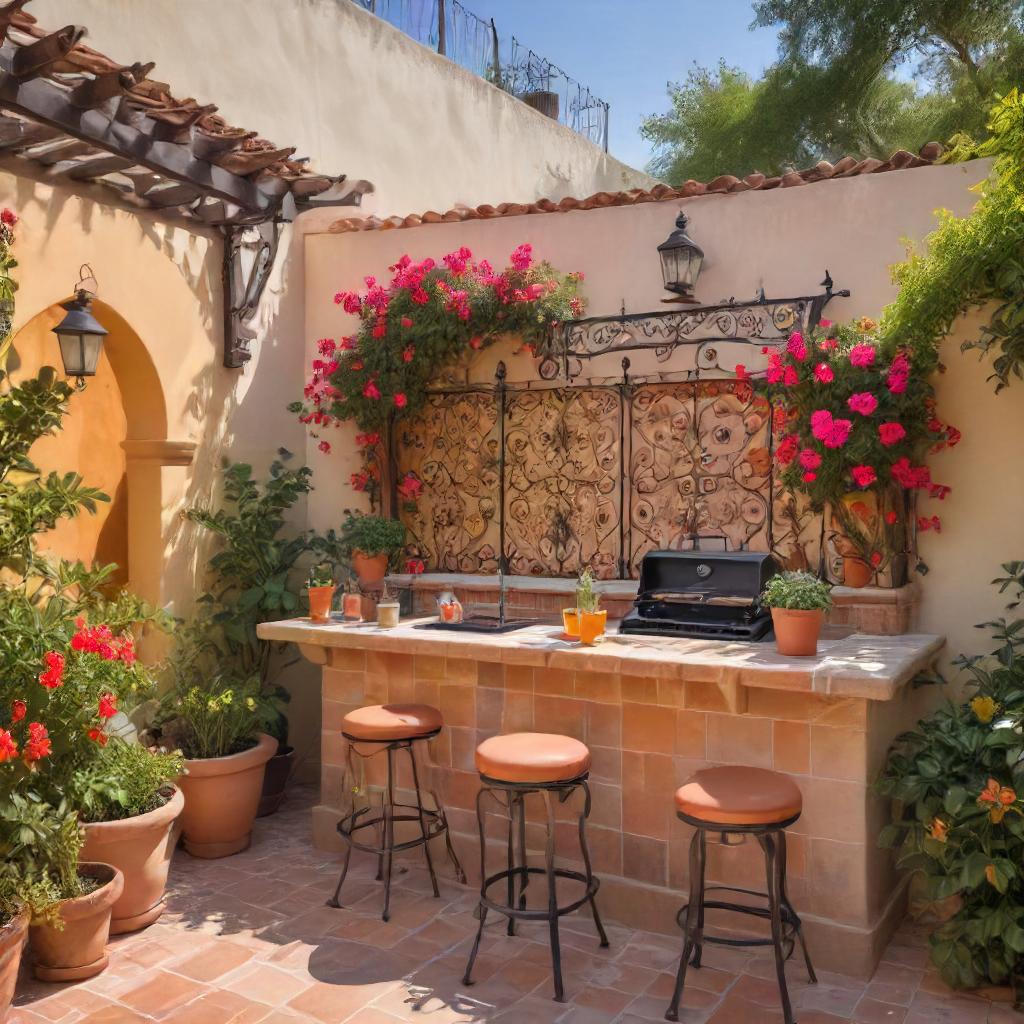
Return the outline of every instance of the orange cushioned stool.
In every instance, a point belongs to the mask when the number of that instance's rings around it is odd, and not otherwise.
[[[383,920],[389,920],[393,854],[422,844],[435,898],[440,894],[429,845],[430,840],[443,834],[459,882],[465,883],[465,876],[452,845],[443,807],[433,792],[434,809],[424,807],[414,746],[435,737],[443,727],[443,716],[435,707],[419,704],[389,704],[364,707],[351,712],[343,718],[342,734],[349,743],[349,775],[353,776],[352,755],[366,757],[384,751],[387,759],[386,782],[379,811],[375,812],[368,799],[365,807],[355,808],[338,822],[337,828],[346,845],[341,874],[333,897],[327,901],[328,907],[340,907],[339,897],[346,877],[353,848],[378,856],[377,880],[384,882]],[[406,750],[410,761],[416,804],[402,804],[395,801],[395,751]],[[395,822],[418,821],[420,835],[405,841],[395,842]],[[353,835],[364,828],[380,829],[380,836],[376,846],[358,842]]]
[[[481,788],[477,797],[477,816],[480,840],[481,882],[478,930],[465,971],[464,984],[472,984],[471,975],[479,949],[488,910],[494,910],[508,918],[507,935],[515,935],[515,920],[545,920],[549,927],[556,1001],[564,1002],[558,919],[589,902],[602,948],[609,945],[594,899],[600,882],[594,877],[585,836],[585,823],[592,806],[588,780],[591,757],[586,745],[572,737],[538,733],[520,733],[493,737],[478,745],[475,764],[481,776]],[[584,794],[577,827],[585,872],[555,868],[555,822],[553,797],[565,803],[578,790]],[[486,867],[486,847],[483,799],[488,794],[508,812],[507,869],[488,877]],[[527,864],[525,830],[525,796],[539,793],[545,803],[547,828],[544,867],[531,867]],[[545,907],[527,908],[526,892],[531,874],[546,876]],[[557,901],[556,883],[559,878],[582,884],[573,901],[560,906]],[[505,881],[507,902],[499,902],[489,896],[490,887]]]
[[[685,936],[673,997],[665,1017],[676,1022],[688,966],[700,968],[704,942],[736,946],[773,945],[777,976],[785,1024],[795,1024],[785,977],[785,964],[799,940],[811,983],[817,982],[802,932],[801,922],[786,894],[786,828],[798,819],[802,810],[802,792],[788,776],[769,770],[740,766],[720,766],[699,771],[674,794],[678,818],[696,828],[691,844],[689,866],[690,898],[677,917]],[[719,834],[726,845],[731,835],[753,835],[766,853],[767,893],[726,886],[704,887],[707,832]],[[728,910],[767,919],[771,926],[771,939],[741,939],[707,935],[703,932],[706,909]],[[704,899],[707,892],[713,891],[735,892],[767,899],[767,907]]]

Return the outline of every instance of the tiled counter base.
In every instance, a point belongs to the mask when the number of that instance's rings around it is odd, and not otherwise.
[[[939,653],[940,637],[831,636],[816,659],[784,659],[771,646],[613,637],[593,650],[573,648],[554,640],[549,626],[493,638],[416,630],[405,624],[393,631],[294,622],[263,625],[262,636],[299,642],[305,655],[323,666],[322,802],[314,809],[313,840],[320,849],[340,849],[335,827],[344,802],[347,749],[339,730],[344,713],[365,703],[426,702],[441,708],[447,727],[432,745],[433,782],[446,805],[457,849],[473,885],[480,873],[474,804],[479,782],[472,760],[477,743],[501,731],[560,732],[579,738],[591,748],[593,807],[587,831],[605,918],[628,925],[677,934],[675,916],[684,899],[690,831],[673,814],[672,792],[696,770],[708,764],[733,763],[769,767],[792,775],[804,794],[804,813],[789,831],[789,895],[806,924],[816,965],[868,976],[904,910],[903,894],[887,851],[877,849],[876,838],[888,815],[887,805],[870,791],[890,741],[925,712],[933,690],[906,685]],[[709,846],[708,882],[764,889],[763,857],[758,846],[750,842],[736,847]],[[567,861],[579,856],[572,807],[565,807],[557,845]],[[488,815],[494,862],[504,855],[506,836],[500,817]],[[539,854],[544,830],[536,820],[528,828],[528,847]],[[366,783],[376,786],[380,764],[370,760]]]

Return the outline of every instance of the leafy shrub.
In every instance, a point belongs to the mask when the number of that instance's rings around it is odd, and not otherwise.
[[[761,598],[763,604],[768,607],[797,610],[828,610],[832,604],[829,584],[811,573],[799,571],[778,573],[768,581]]]
[[[114,738],[88,770],[77,773],[71,788],[71,796],[84,821],[92,822],[118,820],[144,814],[163,806],[172,795],[171,783],[184,772],[184,759],[179,751],[167,752],[149,749],[141,744]]]
[[[988,656],[961,656],[956,663],[967,673],[968,701],[949,702],[896,741],[876,788],[893,801],[894,820],[879,836],[880,845],[897,850],[897,866],[922,874],[928,899],[951,901],[958,909],[931,937],[931,957],[947,983],[958,988],[1005,982],[1024,969],[1024,802],[1017,795],[1024,787],[1024,620],[1002,618],[979,625],[990,632],[997,645]],[[1006,576],[994,580],[1001,592],[1012,591],[1014,598],[1007,610],[1016,608],[1024,595],[1024,561],[1004,564]]]
[[[381,554],[388,554],[391,558],[402,548],[406,537],[406,528],[401,522],[381,516],[370,515],[357,511],[348,511],[342,527],[341,534],[344,547],[350,553],[357,551],[372,557]]]

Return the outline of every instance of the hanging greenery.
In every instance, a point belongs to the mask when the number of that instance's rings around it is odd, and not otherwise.
[[[1024,97],[1015,88],[994,107],[989,122],[990,137],[978,146],[965,136],[955,137],[946,162],[994,156],[992,174],[975,188],[981,197],[969,216],[959,218],[946,211],[941,212],[939,226],[894,269],[893,276],[901,291],[882,317],[881,336],[887,350],[908,349],[919,372],[928,376],[938,365],[938,345],[961,313],[974,306],[993,301],[999,304],[977,340],[965,342],[960,348],[994,355],[992,376],[997,393],[1007,386],[1013,378],[1024,379]]]

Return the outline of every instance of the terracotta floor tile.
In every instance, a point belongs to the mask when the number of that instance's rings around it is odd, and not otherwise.
[[[216,991],[207,994],[192,1002],[175,1010],[163,1019],[164,1024],[258,1024],[266,1019],[273,1010],[270,1006],[246,998],[233,992],[223,991]]]
[[[224,984],[223,988],[272,1007],[282,1006],[309,987],[309,980],[283,970],[268,963],[253,963],[234,975]]]
[[[238,968],[250,960],[255,954],[254,950],[229,941],[216,942],[212,947],[176,963],[173,968],[175,972],[201,982],[210,982]]]
[[[707,1019],[709,1024],[783,1024],[783,1015],[781,1009],[771,1009],[757,1005],[735,996],[728,994],[719,1006]]]
[[[382,985],[333,985],[320,982],[314,982],[287,1003],[289,1008],[298,1011],[326,1024],[337,1024],[361,1009],[366,1007],[383,993]]]
[[[795,993],[791,992],[791,996],[794,1006],[804,1010],[818,1010],[844,1018],[849,1019],[856,1005],[862,997],[862,993],[856,989],[840,988],[820,983],[816,985],[811,985]]]
[[[878,1001],[866,996],[859,1001],[854,1010],[852,1019],[858,1024],[903,1024],[907,1014],[907,1007]]]
[[[108,1006],[94,1011],[82,1019],[78,1024],[149,1024],[152,1018],[144,1016],[134,1010],[118,1005],[112,1004]]]
[[[207,991],[206,987],[192,980],[164,971],[149,971],[147,975],[147,980],[120,995],[119,1001],[144,1014],[159,1017],[197,997]]]

